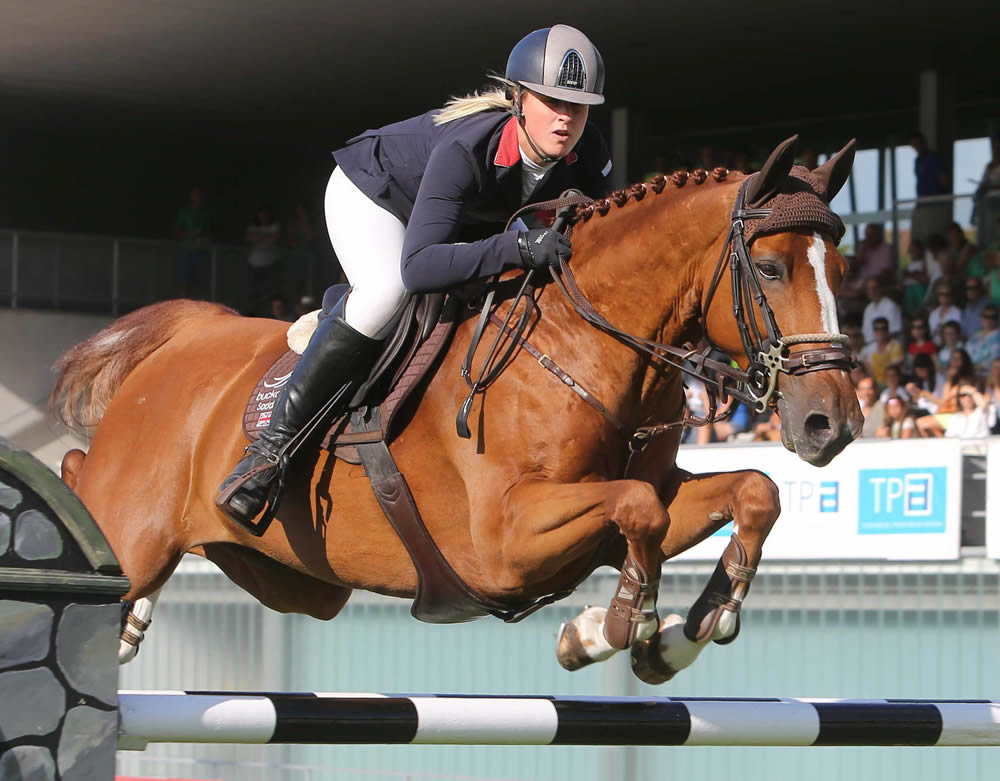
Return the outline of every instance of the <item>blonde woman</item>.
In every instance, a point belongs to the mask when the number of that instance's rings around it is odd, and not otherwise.
[[[340,414],[366,374],[411,293],[442,290],[517,267],[545,268],[571,256],[570,240],[543,226],[502,233],[505,220],[525,202],[552,199],[571,186],[595,198],[607,193],[612,162],[597,126],[588,122],[589,106],[603,103],[604,65],[598,50],[582,32],[564,24],[531,32],[513,48],[497,88],[452,100],[442,109],[361,134],[333,154],[337,164],[325,192],[327,231],[352,289],[321,322],[274,407],[269,425],[222,485],[217,505],[236,522],[248,525],[263,509],[276,474],[280,451],[334,394],[342,401],[330,415]]]

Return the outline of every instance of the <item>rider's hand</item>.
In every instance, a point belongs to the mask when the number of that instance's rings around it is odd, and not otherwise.
[[[565,236],[557,231],[550,228],[544,228],[519,232],[517,239],[523,265],[528,268],[537,269],[542,269],[547,266],[558,267],[560,260],[569,260],[572,253],[570,240]]]

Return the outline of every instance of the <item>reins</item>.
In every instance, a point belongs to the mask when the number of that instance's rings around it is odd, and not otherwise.
[[[582,319],[623,344],[704,383],[709,394],[709,413],[702,418],[685,411],[676,420],[630,429],[553,360],[529,343],[523,334],[537,308],[534,298],[533,270],[529,270],[503,321],[491,310],[496,286],[490,288],[461,371],[471,390],[457,417],[458,435],[469,438],[467,420],[476,393],[481,393],[496,379],[521,347],[604,417],[622,436],[630,447],[626,475],[633,457],[644,449],[651,439],[676,427],[702,425],[727,419],[734,411],[733,399],[743,401],[760,413],[775,403],[779,374],[797,375],[831,368],[849,369],[854,363],[844,334],[822,332],[782,335],[764,293],[745,240],[744,220],[766,218],[773,210],[744,207],[750,176],[740,186],[731,214],[730,227],[701,309],[700,324],[706,345],[698,350],[689,345],[681,348],[640,337],[617,328],[598,312],[579,288],[569,264],[561,260],[558,268],[549,268],[553,282]],[[746,371],[709,357],[715,346],[708,335],[707,314],[726,269],[728,259],[733,301],[733,314],[749,364]],[[557,209],[555,228],[560,230],[575,207],[593,200],[570,190],[558,199],[524,206],[510,218],[508,225],[526,210]],[[476,381],[471,381],[471,364],[488,320],[498,328],[497,336]],[[829,347],[790,352],[791,345],[829,343]],[[513,329],[510,322],[522,299],[526,302]],[[719,399],[731,401],[727,410],[717,415]],[[754,312],[754,306],[764,321],[764,334],[760,332]],[[503,354],[497,352],[502,338],[511,340]]]

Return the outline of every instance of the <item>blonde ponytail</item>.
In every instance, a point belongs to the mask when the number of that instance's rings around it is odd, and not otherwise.
[[[478,91],[462,97],[452,97],[434,117],[434,124],[440,125],[484,111],[491,110],[502,110],[514,114],[514,101],[513,94],[518,85],[498,75],[490,75],[491,79],[500,82],[498,86]]]

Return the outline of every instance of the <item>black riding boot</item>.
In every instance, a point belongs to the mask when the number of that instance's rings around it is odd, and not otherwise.
[[[253,520],[264,508],[276,476],[280,451],[313,417],[331,397],[339,392],[339,400],[330,413],[331,417],[343,413],[351,398],[367,375],[382,343],[358,332],[339,317],[331,316],[321,321],[275,404],[269,426],[248,449],[245,456],[221,485],[216,505],[233,520],[245,528],[253,529]],[[228,497],[227,490],[233,483],[245,478],[244,482]]]

